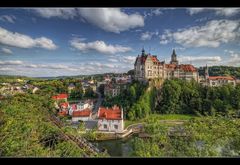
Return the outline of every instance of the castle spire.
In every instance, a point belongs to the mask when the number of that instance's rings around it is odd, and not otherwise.
[[[143,46],[142,51],[142,55],[145,55],[145,51]]]
[[[173,49],[173,53],[171,54],[176,55],[175,50],[176,49]]]
[[[178,65],[177,54],[176,56],[175,50],[174,48],[171,56],[171,60],[170,63],[173,64],[174,64]]]

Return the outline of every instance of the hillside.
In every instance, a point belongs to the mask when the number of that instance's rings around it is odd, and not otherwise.
[[[238,79],[240,79],[240,67],[226,66],[213,66],[209,67],[209,75],[212,76],[233,76],[237,78]],[[204,76],[204,70],[205,72],[204,68],[205,69],[204,67],[200,67],[199,70],[199,74],[200,76]]]
[[[86,157],[97,156],[88,153],[86,148],[80,147],[70,140],[66,138],[65,134],[70,134],[74,132],[73,129],[64,127],[62,128],[57,127],[51,120],[50,116],[51,117],[54,112],[53,103],[49,97],[45,96],[26,94],[20,95],[20,94],[8,99],[1,100],[0,105],[0,112],[1,116],[0,121],[0,157],[67,157]]]

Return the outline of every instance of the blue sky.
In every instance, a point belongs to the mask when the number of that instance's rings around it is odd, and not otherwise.
[[[31,77],[46,76],[79,75],[113,72],[125,72],[133,68],[133,64],[137,55],[141,53],[142,46],[147,52],[158,56],[159,60],[169,62],[173,47],[175,47],[180,63],[190,63],[196,66],[211,65],[223,65],[240,66],[240,8],[0,8],[0,74],[33,76]]]

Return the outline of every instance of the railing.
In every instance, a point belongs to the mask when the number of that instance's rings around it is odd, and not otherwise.
[[[96,154],[101,153],[101,151],[96,147],[85,139],[86,138],[80,137],[78,137],[71,135],[66,134],[62,131],[61,130],[61,134],[67,139],[72,141],[77,144],[80,148],[87,148],[89,152],[87,153],[89,154],[98,155]],[[64,126],[64,125],[55,115],[51,115],[50,118],[50,119],[54,124],[60,128]],[[87,156],[86,154],[85,156]]]

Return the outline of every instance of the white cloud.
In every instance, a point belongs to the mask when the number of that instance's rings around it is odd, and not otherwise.
[[[134,63],[136,59],[136,57],[134,56],[124,56],[122,60],[123,62],[131,64],[135,64]]]
[[[204,11],[205,10],[207,9],[201,8],[189,8],[188,10],[187,8],[187,12],[191,15],[197,14]]]
[[[34,8],[36,9],[31,9],[41,16],[45,18],[58,17],[58,18],[69,19],[73,19],[76,15],[77,17],[77,10],[73,8]]]
[[[120,60],[112,58],[111,58],[109,59],[108,60],[108,61],[113,62],[118,62]]]
[[[158,8],[156,9],[150,9],[150,11],[144,11],[144,18],[155,16],[158,16],[164,13],[160,10],[164,10],[166,9]]]
[[[172,49],[175,49],[176,51],[180,50],[178,51],[183,51],[187,48],[181,47],[175,47]]]
[[[34,11],[39,15],[45,18],[49,18],[54,17],[66,19],[76,19],[76,17],[85,22],[87,22],[97,26],[98,27],[104,30],[109,32],[120,33],[121,31],[125,31],[134,28],[139,27],[143,27],[144,25],[144,17],[137,13],[132,14],[128,14],[124,12],[119,8],[37,8],[35,9],[30,9]]]
[[[46,49],[51,50],[53,50],[57,48],[57,47],[53,42],[52,40],[45,37],[42,37],[34,39],[27,35],[22,34],[15,32],[11,32],[5,29],[0,27],[0,43],[6,45],[21,48],[30,48],[37,47]]]
[[[238,8],[190,8],[186,10],[188,11],[187,12],[191,15],[197,14],[205,11],[214,11],[216,15],[229,17],[230,16],[236,15],[236,14],[240,13],[240,9]]]
[[[18,60],[13,61],[9,60],[11,61],[0,61],[0,65],[20,65],[25,64],[23,62]]]
[[[209,47],[217,47],[222,43],[227,43],[233,41],[234,41],[240,36],[239,33],[240,32],[239,25],[239,21],[225,20],[213,20],[208,22],[203,26],[196,26],[188,28],[182,29],[180,29],[176,32],[172,32],[168,30],[164,32],[164,34],[160,36],[160,42],[161,44],[166,43],[164,44],[174,41],[177,43],[187,47],[200,47],[204,46]]]
[[[240,9],[238,8],[223,8],[221,9],[217,9],[215,13],[218,15],[225,16],[232,16],[238,14],[240,11]]]
[[[16,17],[12,15],[1,15],[0,17],[0,21],[11,23],[15,23]]]
[[[147,32],[141,34],[141,38],[139,39],[144,40],[150,40],[152,37],[153,33]]]
[[[78,10],[81,16],[88,22],[106,31],[117,33],[121,33],[119,32],[124,31],[134,28],[139,27],[143,27],[144,25],[144,19],[140,14],[134,13],[136,14],[131,14],[129,15],[123,12],[118,8],[80,8]]]
[[[0,61],[0,68],[1,74],[16,75],[22,75],[35,77],[56,76],[61,76],[66,75],[64,76],[77,75],[86,75],[100,73],[107,73],[112,72],[119,73],[128,71],[128,70],[133,68],[133,64],[125,63],[120,61],[117,63],[111,63],[107,62],[105,63],[97,61],[85,62],[75,63],[77,64],[71,63],[67,63],[57,64],[51,63],[45,64],[37,64],[19,61]]]
[[[225,66],[226,65],[237,66],[238,65],[239,67],[240,63],[240,53],[238,52],[237,52],[230,50],[224,50],[224,52],[225,52],[230,56],[228,56],[226,61],[223,62]]]
[[[1,48],[1,52],[5,54],[12,54],[12,51],[10,49],[6,48]]]
[[[172,34],[170,30],[168,29],[164,30],[164,32],[161,36],[160,34],[160,44],[163,44],[164,45],[169,43],[170,41],[171,39],[172,41]]]
[[[140,39],[143,40],[151,40],[154,35],[156,35],[157,37],[158,33],[157,31],[155,32],[147,32],[149,31],[142,33]]]
[[[161,9],[156,9],[151,12],[157,16],[162,14],[162,13]]]
[[[214,63],[219,62],[223,59],[219,56],[180,56],[179,59],[179,61],[184,62],[182,63],[187,62],[205,62],[205,63],[209,62]]]
[[[85,52],[91,50],[93,50],[101,53],[108,54],[122,53],[127,52],[132,50],[133,49],[129,47],[125,47],[120,45],[108,45],[103,41],[99,41],[99,40],[91,42],[83,42],[77,38],[75,38],[70,41],[70,45],[78,50]]]

